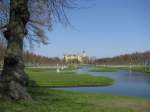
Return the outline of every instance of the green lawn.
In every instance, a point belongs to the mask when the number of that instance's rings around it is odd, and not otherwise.
[[[139,66],[135,67],[136,66],[129,68],[131,67],[118,67],[115,69],[126,70],[130,70],[138,72],[141,72],[150,73],[150,67],[149,66],[145,67],[147,66]]]
[[[30,88],[30,93],[31,93],[33,97],[33,101],[26,102],[24,101],[20,101],[16,102],[12,101],[6,101],[0,100],[0,112],[150,112],[150,99],[137,98],[125,97],[108,95],[100,94],[90,94],[74,92],[70,92],[58,90],[49,90],[45,88]]]
[[[88,71],[93,72],[116,72],[118,70],[116,68],[110,67],[103,67],[101,66],[99,67],[92,68]]]
[[[47,69],[28,69],[26,70],[29,75],[30,79],[36,81],[37,85],[42,86],[55,87],[76,86],[98,86],[109,85],[113,84],[114,81],[112,79],[105,77],[98,77],[89,75],[81,74],[77,74],[74,72],[66,70],[62,71],[58,73],[57,74],[56,70],[52,69],[53,70]]]
[[[106,67],[98,66],[100,67],[96,67],[89,70],[91,72],[116,72],[118,70],[130,70],[138,72],[141,72],[150,73],[150,67],[149,66],[147,67],[143,66],[139,66],[135,67],[135,66],[131,68],[129,67]]]
[[[139,67],[134,67],[130,70],[136,71],[148,73],[150,73],[150,67],[146,67],[143,66]]]

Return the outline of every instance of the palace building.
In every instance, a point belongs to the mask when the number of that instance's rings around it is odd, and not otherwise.
[[[74,63],[87,63],[88,59],[88,57],[85,52],[84,50],[82,53],[74,54],[66,54],[64,55],[64,59],[65,63],[69,64]]]

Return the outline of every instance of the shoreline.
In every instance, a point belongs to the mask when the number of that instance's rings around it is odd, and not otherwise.
[[[70,86],[29,86],[32,87],[39,88],[37,87],[46,88],[52,89],[55,88],[68,88],[81,87],[105,87],[112,86],[114,83],[110,84],[104,85],[84,85]]]

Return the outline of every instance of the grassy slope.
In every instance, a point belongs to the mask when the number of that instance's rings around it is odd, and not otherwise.
[[[52,90],[37,88],[31,88],[30,91],[32,94],[34,100],[29,102],[26,102],[22,101],[16,102],[4,101],[0,100],[0,112],[149,112],[150,110],[150,100],[146,99],[139,99],[127,97],[123,97],[107,95],[97,94],[89,94],[74,92],[68,92],[57,90]]]
[[[147,67],[142,66],[138,67],[131,67],[133,68],[127,67],[96,67],[89,70],[89,71],[94,72],[114,72],[120,69],[121,70],[130,70],[131,68],[132,71],[141,72],[150,73],[150,67]]]
[[[93,72],[114,72],[118,70],[116,68],[108,67],[96,67],[91,69],[88,71]]]
[[[150,67],[140,66],[136,67],[131,67],[133,68],[127,67],[117,67],[116,69],[126,70],[130,70],[138,72],[141,72],[150,73]]]
[[[80,75],[73,72],[69,72],[68,70],[62,71],[59,73],[56,72],[56,70],[42,69],[36,70],[38,69],[28,69],[27,72],[29,75],[31,80],[37,81],[35,82],[40,86],[47,86],[51,87],[64,86],[90,86],[105,85],[109,85],[113,83],[113,80],[109,78],[105,77],[99,77],[88,75]]]
[[[150,73],[150,67],[133,67],[132,69],[133,71],[137,71],[141,72]]]

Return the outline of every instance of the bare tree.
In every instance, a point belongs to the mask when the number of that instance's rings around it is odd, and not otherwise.
[[[68,20],[65,14],[65,10],[72,7],[69,5],[73,2],[70,0],[0,0],[0,30],[2,34],[0,38],[4,37],[7,43],[7,47],[6,52],[4,58],[4,63],[0,81],[0,96],[4,98],[7,98],[16,100],[25,99],[23,100],[28,100],[32,99],[29,93],[27,92],[26,87],[28,85],[29,79],[27,75],[24,70],[23,53],[23,49],[24,39],[27,39],[31,41],[47,44],[47,38],[45,35],[44,29],[48,29],[50,32],[51,30],[54,22],[58,22],[58,21],[64,24],[68,23]]]

